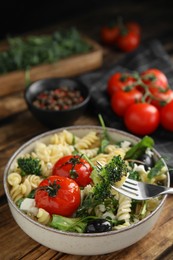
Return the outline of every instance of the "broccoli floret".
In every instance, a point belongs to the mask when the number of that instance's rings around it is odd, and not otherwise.
[[[91,176],[92,179],[96,181],[94,188],[93,192],[94,192],[96,198],[99,199],[103,200],[111,195],[111,185],[113,185],[117,182],[120,181],[123,176],[127,176],[127,167],[124,160],[118,155],[119,156],[114,156],[112,160],[108,164],[103,167],[99,173],[97,172],[93,172]],[[95,174],[98,176],[97,178],[94,176]]]
[[[22,173],[20,173],[24,176],[30,174],[41,175],[41,167],[40,160],[37,158],[27,157],[29,158],[18,158],[17,163],[18,161],[18,167],[21,169]]]
[[[77,216],[83,216],[88,214],[88,211],[90,211],[90,216],[93,209],[98,205],[104,202],[104,200],[108,198],[112,198],[111,189],[111,185],[113,185],[117,182],[120,181],[123,176],[127,176],[128,169],[126,164],[124,160],[118,155],[119,156],[114,156],[112,160],[98,172],[95,168],[91,175],[91,177],[93,181],[93,187],[90,192],[83,200],[83,201],[82,205],[78,208],[77,212]]]

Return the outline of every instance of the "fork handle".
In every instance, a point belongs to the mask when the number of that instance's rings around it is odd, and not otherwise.
[[[166,189],[166,190],[161,193],[163,194],[173,194],[173,188],[170,188]]]

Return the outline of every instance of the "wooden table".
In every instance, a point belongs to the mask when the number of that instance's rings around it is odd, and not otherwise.
[[[45,126],[41,125],[29,112],[23,99],[23,89],[17,89],[18,82],[16,80],[16,91],[12,90],[9,94],[5,90],[5,85],[1,84],[0,87],[0,165],[1,172],[0,177],[0,259],[4,260],[15,259],[24,259],[28,260],[37,259],[67,259],[72,260],[81,259],[107,259],[111,260],[119,259],[128,260],[135,259],[139,260],[143,259],[150,260],[154,259],[161,260],[169,260],[173,259],[173,197],[168,196],[164,209],[160,217],[153,230],[147,236],[137,243],[123,250],[106,255],[89,257],[85,256],[81,256],[69,255],[49,249],[39,244],[26,235],[18,226],[13,219],[8,207],[2,183],[4,167],[12,154],[25,142],[34,136],[48,130]],[[173,62],[173,19],[172,10],[164,4],[164,10],[162,5],[157,2],[157,7],[153,1],[149,1],[150,5],[146,3],[136,4],[132,6],[127,4],[112,5],[90,13],[63,23],[66,26],[71,25],[78,26],[79,29],[87,35],[99,42],[99,30],[100,26],[114,16],[120,13],[128,19],[136,19],[142,23],[142,33],[143,41],[152,37],[156,37],[161,40],[165,49],[169,54]],[[105,68],[110,64],[121,58],[124,54],[120,53],[116,50],[111,49],[104,47],[104,60],[103,67]],[[95,125],[99,124],[96,116],[95,116],[88,111],[75,122],[74,125],[84,125],[88,124]],[[51,29],[46,27],[45,31]],[[56,25],[51,30],[58,27]]]

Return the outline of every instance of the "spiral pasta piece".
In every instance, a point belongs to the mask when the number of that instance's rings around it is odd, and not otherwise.
[[[19,199],[23,198],[23,195],[21,189],[21,185],[17,184],[18,185],[13,186],[10,191],[10,193],[12,200],[16,203]]]
[[[75,148],[79,150],[82,149],[87,149],[92,148],[93,145],[94,147],[94,144],[98,144],[99,140],[99,139],[96,132],[92,131],[90,132],[82,138],[77,141],[75,147],[77,147]]]
[[[29,180],[27,179],[22,183],[20,185],[21,192],[23,196],[24,197],[25,197],[29,195],[29,194],[33,189],[31,184]]]
[[[74,148],[73,146],[67,145],[57,144],[59,145],[51,145],[53,144],[46,145],[42,143],[37,143],[35,150],[35,152],[37,156],[40,160],[46,162],[44,163],[48,163],[49,162],[54,164],[58,159],[66,155],[70,155],[73,152]]]
[[[53,164],[50,162],[44,162],[42,159],[41,161],[41,170],[42,176],[46,177],[50,176],[52,172]]]
[[[88,158],[92,158],[96,156],[98,152],[99,148],[95,147],[97,148],[89,149],[82,149],[78,151],[82,154],[85,154]]]
[[[13,172],[9,174],[7,178],[8,183],[12,186],[15,186],[21,183],[22,179],[21,175],[20,174],[16,172]]]
[[[115,155],[114,154],[114,153],[107,154],[101,153],[99,154],[93,158],[92,157],[92,161],[95,165],[97,162],[98,160],[103,166],[111,161]]]
[[[51,218],[50,214],[45,210],[41,208],[39,208],[37,216],[38,222],[42,224],[46,224],[44,225],[48,224]]]
[[[108,145],[107,147],[106,145],[105,152],[106,153],[111,154],[115,156],[116,156],[120,155],[122,159],[125,157],[126,151],[122,148],[118,147],[114,145]]]
[[[74,139],[74,135],[70,132],[66,130],[63,130],[63,131],[57,134],[53,134],[55,135],[51,136],[50,141],[51,144],[63,144],[61,145],[67,144],[72,145]]]
[[[131,203],[132,199],[128,197],[121,194],[119,194],[119,205],[117,213],[117,219],[119,220],[123,220],[127,223],[129,223],[130,219],[131,205]]]
[[[120,224],[116,226],[113,227],[113,230],[119,230],[124,228],[130,226],[130,223],[128,222],[123,223],[125,224]]]
[[[34,189],[38,187],[38,186],[42,180],[43,179],[38,176],[34,175],[26,175],[28,176],[24,177],[23,182],[19,184],[13,185],[12,189],[10,190],[10,194],[15,203],[16,202],[20,199],[28,196],[30,192]]]
[[[46,144],[39,142],[40,143],[36,143],[35,152],[39,159],[44,161],[45,162],[49,162],[50,158],[50,154],[49,150],[46,145]]]
[[[40,183],[43,179],[39,176],[35,175],[26,175],[28,176],[24,177],[24,184],[28,181],[30,183],[31,187],[31,189],[34,189],[38,187]]]

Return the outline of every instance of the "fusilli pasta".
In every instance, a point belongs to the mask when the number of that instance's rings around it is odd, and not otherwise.
[[[95,146],[98,145],[99,141],[99,137],[98,137],[96,132],[92,131],[90,132],[82,138],[78,140],[77,139],[76,146],[75,144],[76,149],[80,150],[83,149],[89,149],[93,147],[95,144]]]
[[[117,213],[117,219],[120,220],[124,220],[127,225],[130,225],[130,217],[131,207],[131,203],[132,199],[121,194],[119,194],[119,200],[118,198],[119,204],[119,205]]]
[[[50,214],[45,210],[41,208],[40,207],[38,211],[37,218],[39,223],[47,225],[49,222],[51,218]]]
[[[22,178],[20,174],[16,172],[12,172],[10,175],[9,174],[7,179],[8,183],[12,186],[15,186],[21,183],[22,182]]]
[[[64,130],[58,134],[53,134],[55,135],[51,136],[50,141],[51,144],[60,144],[64,145],[67,144],[72,145],[75,138],[76,139],[78,138],[76,137],[70,132],[66,130]]]

